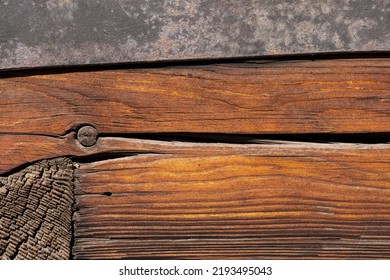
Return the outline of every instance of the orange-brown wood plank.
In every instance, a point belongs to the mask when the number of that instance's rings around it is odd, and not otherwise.
[[[74,215],[75,227],[73,254],[76,259],[160,258],[197,258],[201,259],[258,258],[326,259],[331,258],[390,258],[390,145],[322,144],[303,144],[225,145],[172,143],[170,152],[152,153],[90,163],[81,163],[75,174],[76,211]]]
[[[0,134],[0,153],[1,157],[0,164],[0,174],[12,172],[15,169],[43,159],[62,157],[80,157],[102,155],[106,158],[115,157],[114,155],[125,156],[126,154],[169,153],[184,153],[189,149],[192,151],[198,150],[204,153],[206,146],[211,153],[222,153],[227,150],[239,153],[241,150],[236,147],[244,147],[243,151],[247,152],[256,149],[257,145],[253,144],[248,146],[244,145],[231,145],[222,143],[218,143],[206,145],[201,143],[197,144],[191,143],[180,143],[169,141],[146,140],[120,137],[99,137],[94,145],[90,147],[85,147],[81,145],[74,132],[71,132],[64,136],[55,137],[40,135],[24,135]],[[263,143],[276,143],[278,142],[262,140]],[[359,147],[355,144],[354,147]]]
[[[94,124],[100,133],[192,132],[225,133],[282,133],[357,132],[390,132],[390,58],[372,58],[370,59],[353,59],[285,61],[264,61],[230,64],[180,67],[152,68],[126,70],[86,72],[74,72],[58,74],[44,74],[12,77],[3,72],[0,82],[0,133],[27,133],[51,135],[61,135],[80,124],[87,123]]]

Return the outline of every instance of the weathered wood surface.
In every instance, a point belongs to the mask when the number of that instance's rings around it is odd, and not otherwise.
[[[120,137],[99,137],[96,143],[91,147],[85,147],[81,145],[77,138],[75,133],[72,132],[62,137],[52,137],[41,135],[0,135],[0,153],[4,160],[0,161],[0,174],[9,173],[21,166],[46,158],[67,157],[84,157],[101,155],[106,158],[114,157],[118,155],[123,157],[127,154],[168,153],[182,153],[186,144],[182,143],[179,149],[174,145],[175,141],[160,141],[143,139],[136,139]],[[208,146],[214,149],[220,147],[226,147],[223,142]],[[189,142],[188,146],[191,150],[195,150],[195,146]],[[278,143],[274,141],[262,140],[259,142],[268,143]],[[253,143],[256,143],[257,139],[253,139]],[[248,146],[245,151],[251,150]],[[204,147],[201,145],[201,152]]]
[[[73,163],[68,159],[60,158],[53,160],[46,160],[32,165],[23,170],[8,177],[0,177],[0,259],[66,259],[70,257],[72,233],[73,179]]]
[[[75,222],[75,242],[73,253],[76,259],[146,258],[198,258],[202,259],[223,258],[290,258],[294,259],[329,258],[390,258],[390,145],[319,144],[251,145],[197,145],[174,143],[171,153],[153,153],[83,164],[75,172],[75,194],[76,203]]]
[[[73,204],[65,197],[75,188],[73,257],[77,259],[126,258],[390,258],[390,144],[380,139],[375,144],[331,143],[327,144],[263,140],[263,134],[320,133],[390,133],[390,58],[369,58],[308,61],[259,61],[229,64],[71,72],[42,70],[22,73],[8,72],[1,73],[0,86],[0,247],[2,258],[68,258],[70,250],[68,209],[59,215],[58,210]],[[83,146],[77,138],[77,131],[84,124],[92,124],[99,132],[97,143],[90,147]],[[221,143],[200,143],[194,133],[222,133]],[[224,142],[233,132],[252,139],[254,143],[229,144]],[[182,139],[168,136],[181,132],[194,136],[185,143]],[[159,139],[154,133],[168,133],[165,141],[135,139],[139,137]],[[66,172],[56,165],[64,161]],[[32,229],[26,219],[33,219]],[[37,207],[37,196],[43,202]],[[59,230],[55,222],[63,222]]]
[[[390,82],[390,58],[373,58],[371,59],[358,59],[283,61],[270,61],[184,67],[87,72],[74,72],[51,75],[47,74],[16,77],[7,77],[5,72],[0,82],[0,133],[17,133],[55,135],[62,135],[83,123],[93,124],[100,133],[201,132],[214,133],[281,133],[354,132],[390,132],[390,100],[389,96]]]

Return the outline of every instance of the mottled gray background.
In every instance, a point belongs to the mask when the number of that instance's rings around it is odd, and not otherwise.
[[[169,0],[165,1],[143,0],[0,0],[0,68],[4,69],[9,68],[127,62],[229,57],[242,57],[277,54],[293,54],[350,51],[381,51],[390,49],[390,0],[296,0]]]

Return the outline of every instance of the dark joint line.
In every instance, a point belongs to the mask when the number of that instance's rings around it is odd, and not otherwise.
[[[77,65],[48,66],[44,67],[9,69],[0,70],[0,79],[4,78],[23,77],[41,75],[50,75],[71,73],[78,72],[91,72],[115,70],[133,70],[170,68],[175,67],[196,67],[225,64],[256,64],[264,64],[298,60],[307,60],[311,61],[322,60],[349,59],[390,58],[390,51],[364,51],[360,52],[339,52],[317,53],[308,53],[288,55],[269,55],[259,56],[237,57],[233,57],[209,59],[195,59],[163,61],[149,61],[99,64]]]
[[[364,144],[385,144],[390,143],[390,132],[382,132],[378,133],[317,133],[295,134],[235,134],[213,133],[130,133],[103,133],[99,134],[99,137],[113,137],[133,139],[151,140],[171,142],[210,143],[235,144],[248,144],[271,143],[277,141],[281,141],[285,142],[289,141],[293,142],[312,143],[341,143]]]

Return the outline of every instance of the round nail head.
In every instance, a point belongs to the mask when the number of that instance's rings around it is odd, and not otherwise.
[[[86,147],[89,147],[94,145],[97,141],[97,137],[98,133],[96,129],[92,126],[88,125],[86,126],[84,126],[79,129],[77,134],[77,138],[81,144],[82,145]]]

